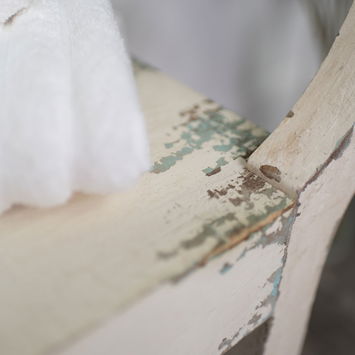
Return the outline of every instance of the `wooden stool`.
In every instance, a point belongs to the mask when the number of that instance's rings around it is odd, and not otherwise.
[[[337,225],[354,193],[355,144],[353,130],[355,106],[355,6],[353,6],[344,25],[320,71],[302,97],[278,128],[270,136],[263,130],[150,67],[136,63],[136,75],[149,132],[153,162],[151,171],[145,174],[137,185],[128,191],[109,197],[76,196],[67,206],[49,210],[17,208],[2,216],[0,222],[0,278],[1,282],[0,353],[6,355],[35,355],[50,354],[73,355],[222,355],[260,326],[268,322],[271,326],[263,355],[295,355],[300,352],[310,310],[326,255]]]

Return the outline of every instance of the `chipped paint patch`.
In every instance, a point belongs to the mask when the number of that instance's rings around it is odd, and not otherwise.
[[[224,157],[222,157],[216,161],[216,165],[217,164],[215,168],[211,168],[209,167],[202,170],[206,175],[207,176],[211,176],[219,172],[220,172],[222,167],[228,164]]]
[[[266,182],[258,176],[255,174],[250,172],[243,176],[243,182],[241,186],[243,190],[243,188],[249,191],[255,192],[259,190],[265,186]]]
[[[273,287],[271,295],[276,298],[278,296],[279,292],[279,287],[281,282],[282,276],[283,267],[280,268],[274,272],[268,280],[270,282],[273,284]]]
[[[224,186],[207,190],[205,203],[215,203],[216,211],[220,210],[221,204],[226,212],[211,220],[206,222],[202,225],[200,230],[190,237],[179,243],[176,247],[169,250],[162,250],[157,255],[159,259],[170,259],[178,256],[180,253],[197,248],[203,247],[208,240],[213,240],[213,244],[208,242],[211,248],[201,262],[204,263],[238,244],[252,234],[268,226],[281,215],[293,206],[293,202],[284,194],[265,182],[261,178],[245,169],[240,176],[231,180]]]
[[[205,169],[206,176],[210,176],[209,177],[219,173],[221,172],[221,167],[218,167],[212,170],[210,169],[212,168]]]
[[[231,190],[235,189],[236,186],[230,183],[225,187],[221,189],[208,190],[207,192],[210,198],[214,198],[218,199],[223,196],[227,195],[228,191]]]
[[[256,232],[269,225],[285,212],[292,208],[294,204],[290,204],[284,209],[275,208],[275,212],[271,213],[272,214],[267,213],[263,218],[254,216],[250,219],[254,221],[247,227],[246,227],[231,231],[228,237],[228,241],[224,243],[221,243],[218,245],[202,259],[201,263],[202,265],[206,263],[211,259],[231,249],[243,241],[251,235]],[[258,218],[259,218],[259,222],[253,222]]]
[[[233,264],[229,263],[225,263],[221,269],[220,271],[220,275],[221,273],[222,275],[226,273],[232,269],[233,268]]]
[[[272,225],[265,227],[262,231],[255,235],[255,243],[251,246],[243,251],[243,252],[234,263],[230,261],[228,263],[228,268],[225,268],[226,272],[237,266],[239,261],[246,256],[249,251],[255,250],[255,248],[264,248],[276,244],[280,244],[284,246],[284,254],[282,258],[281,264],[267,279],[262,289],[270,288],[270,293],[266,298],[258,304],[253,315],[250,320],[233,335],[229,338],[224,338],[218,348],[224,354],[229,350],[237,343],[260,325],[269,322],[272,317],[279,295],[283,272],[287,256],[287,247],[292,227],[297,215],[297,207],[288,212],[283,214]]]
[[[168,170],[176,164],[177,162],[182,160],[186,155],[190,154],[194,151],[193,147],[186,146],[181,149],[167,156],[160,159],[160,161],[155,163],[151,171],[155,173],[160,173],[164,172]]]
[[[180,112],[180,116],[185,120],[171,130],[167,135],[174,138],[163,144],[168,154],[155,162],[151,170],[152,172],[157,174],[165,172],[174,166],[186,156],[204,148],[210,144],[213,151],[219,153],[220,157],[215,161],[214,165],[204,168],[203,173],[209,176],[223,166],[240,157],[247,158],[266,138],[268,134],[245,120],[231,115],[221,107],[208,100],[204,100],[203,102],[195,104],[192,108]]]
[[[261,232],[260,236],[257,238],[255,243],[244,250],[238,258],[233,262],[228,262],[228,266],[223,274],[227,272],[237,265],[238,262],[247,255],[249,251],[255,250],[255,248],[264,248],[273,244],[277,244],[285,246],[285,253],[282,259],[282,265],[270,275],[264,287],[268,284],[272,284],[272,289],[269,295],[256,307],[255,314],[256,318],[259,310],[269,306],[271,310],[265,319],[265,320],[269,319],[273,314],[279,294],[280,284],[281,284],[283,271],[286,262],[287,254],[287,247],[291,231],[292,228],[297,215],[297,208],[294,209],[280,216],[278,220],[273,223],[273,225],[264,227]]]
[[[272,180],[274,180],[279,183],[281,182],[281,171],[276,167],[269,165],[263,165],[260,167],[260,171],[261,171],[263,175]]]
[[[267,225],[261,229],[258,233],[260,233],[255,243],[251,246],[243,250],[241,254],[235,262],[236,263],[246,256],[248,252],[256,248],[260,247],[263,249],[268,246],[274,244],[283,245],[287,245],[290,233],[295,220],[298,215],[298,208],[297,206],[281,214],[280,217],[271,224]]]

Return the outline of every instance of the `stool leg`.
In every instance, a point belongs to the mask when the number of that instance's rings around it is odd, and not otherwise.
[[[314,181],[307,186],[300,196],[299,214],[293,226],[288,247],[288,254],[280,289],[280,294],[275,311],[273,324],[264,351],[264,355],[297,355],[301,352],[309,318],[322,270],[330,247],[338,225],[355,191],[355,179],[353,175],[355,162],[355,140],[354,133],[349,145],[339,158],[332,161]]]

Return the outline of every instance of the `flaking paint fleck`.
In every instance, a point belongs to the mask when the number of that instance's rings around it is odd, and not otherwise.
[[[185,156],[193,152],[194,149],[191,147],[183,147],[183,148],[172,154],[168,156],[162,158],[159,162],[155,163],[152,169],[152,172],[156,173],[160,173],[164,172],[168,170],[175,165],[178,161],[183,159],[184,157]]]
[[[222,168],[221,170],[221,167],[218,167],[212,170],[210,168],[206,169],[206,176],[210,176],[209,177],[217,174],[221,172]]]
[[[277,297],[279,293],[279,287],[281,282],[282,276],[283,267],[281,267],[273,273],[268,280],[269,282],[273,284],[273,287],[271,295],[274,297]]]
[[[225,274],[233,268],[233,264],[229,263],[225,263],[221,269],[220,272],[220,274],[223,274],[221,275]]]
[[[218,199],[223,196],[227,195],[229,190],[234,190],[236,186],[230,183],[227,186],[220,189],[218,189],[208,190],[207,192],[210,198],[214,198]]]
[[[266,182],[258,176],[255,174],[250,172],[245,175],[243,175],[243,179],[242,188],[255,192],[259,190],[264,187]]]
[[[228,161],[223,157],[221,158],[219,158],[216,162],[216,167],[214,168],[209,167],[202,170],[205,174],[205,175],[210,176],[214,175],[214,172],[220,172],[222,167],[228,164]]]
[[[279,183],[281,182],[281,171],[276,167],[269,165],[262,165],[260,168],[260,170],[264,176]]]

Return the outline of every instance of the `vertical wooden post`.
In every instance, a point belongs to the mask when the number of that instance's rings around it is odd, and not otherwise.
[[[275,131],[257,150],[250,158],[248,164],[249,168],[273,184],[298,200],[298,214],[292,230],[288,247],[288,255],[282,279],[279,299],[276,307],[274,321],[264,355],[297,355],[301,350],[309,315],[328,250],[339,223],[355,191],[354,171],[355,167],[355,146],[353,128],[354,124],[355,96],[355,5],[353,5],[339,35],[316,77],[288,116]]]

